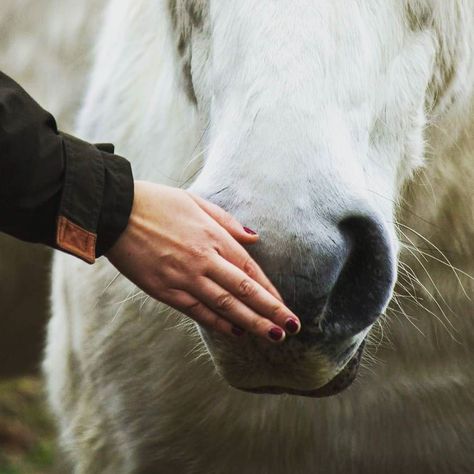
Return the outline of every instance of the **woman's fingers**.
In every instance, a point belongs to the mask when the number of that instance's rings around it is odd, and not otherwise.
[[[237,267],[220,256],[216,255],[213,259],[208,271],[207,276],[242,302],[256,313],[270,320],[274,323],[285,329],[291,335],[296,334],[300,331],[301,325],[297,316],[293,313],[278,299],[269,292],[256,281],[242,270]]]
[[[246,251],[240,244],[253,244],[257,242],[259,237],[253,230],[242,226],[235,218],[220,207],[192,193],[188,193],[191,197],[201,208],[233,237],[233,239],[227,237],[223,231],[220,236],[220,243],[223,250],[223,256],[232,263],[242,269],[252,278],[277,298],[282,300],[281,296],[277,290],[266,276],[260,267],[254,262]]]
[[[222,245],[221,256],[234,265],[242,270],[247,275],[258,283],[276,298],[282,302],[283,300],[280,294],[258,264],[254,261],[246,250],[233,239],[222,239]]]
[[[242,336],[246,332],[241,328],[236,326],[209,308],[204,304],[186,292],[178,290],[169,290],[166,303],[190,317],[195,321],[209,330],[218,332],[225,335],[232,335],[238,337]]]
[[[265,317],[257,313],[241,301],[238,297],[216,283],[209,278],[201,277],[199,281],[188,290],[197,300],[201,301],[214,312],[222,316],[234,326],[242,329],[257,336],[265,338],[274,343],[282,342],[286,335],[283,329]]]
[[[258,242],[258,236],[256,232],[244,226],[230,214],[220,207],[192,193],[188,193],[191,197],[199,206],[203,210],[211,217],[233,237],[238,241],[244,244],[252,244]]]

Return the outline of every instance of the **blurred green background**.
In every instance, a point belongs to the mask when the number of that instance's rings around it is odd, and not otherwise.
[[[61,472],[55,450],[55,432],[44,400],[41,380],[37,377],[26,377],[18,379],[0,382],[0,474],[55,474]]]

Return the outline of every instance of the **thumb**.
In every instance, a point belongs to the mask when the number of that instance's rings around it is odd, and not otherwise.
[[[256,243],[258,240],[258,235],[255,231],[244,226],[236,219],[233,216],[217,205],[210,202],[190,192],[188,193],[191,197],[199,206],[203,210],[219,224],[240,243],[249,244]]]

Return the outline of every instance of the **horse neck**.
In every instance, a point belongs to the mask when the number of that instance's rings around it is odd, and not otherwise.
[[[90,83],[77,124],[77,132],[86,139],[97,142],[110,141],[115,144],[117,153],[126,156],[132,163],[135,178],[148,180],[176,186],[184,183],[197,171],[189,163],[196,153],[199,136],[195,108],[189,101],[182,86],[179,62],[172,34],[167,1],[133,0],[111,0],[105,15],[105,21],[98,42]],[[194,159],[195,167],[200,164]]]
[[[457,277],[449,266],[448,261],[468,273],[474,274],[474,248],[471,243],[474,230],[472,184],[474,180],[474,169],[472,165],[474,157],[474,52],[471,47],[474,42],[474,3],[463,0],[448,2],[430,0],[430,8],[433,13],[430,23],[430,29],[435,37],[437,45],[437,55],[435,60],[433,79],[428,92],[427,107],[430,119],[426,132],[426,163],[406,189],[400,206],[401,240],[410,245],[422,247],[436,258],[425,256],[428,260],[425,266],[427,271],[417,271],[417,275],[429,289],[433,286],[428,272],[439,279],[447,298],[456,300],[462,291]],[[470,294],[474,294],[473,280],[459,272],[458,276]],[[402,257],[411,261],[418,261],[409,250]]]
[[[428,146],[426,166],[418,172],[415,178],[406,189],[400,207],[400,238],[406,245],[401,257],[416,267],[416,273],[423,285],[436,291],[431,280],[437,281],[443,288],[443,296],[454,303],[463,297],[464,289],[469,296],[474,296],[474,280],[468,275],[474,275],[474,246],[472,245],[474,233],[474,221],[473,217],[474,201],[473,185],[474,181],[474,101],[472,97],[466,101],[469,105],[461,110],[454,110],[441,121],[433,123],[428,131]],[[418,260],[423,260],[424,270]],[[419,252],[413,247],[419,247]]]

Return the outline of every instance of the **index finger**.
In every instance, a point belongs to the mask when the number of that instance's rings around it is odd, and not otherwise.
[[[209,267],[207,275],[210,279],[232,294],[248,307],[255,311],[255,313],[274,322],[291,334],[295,334],[300,331],[301,324],[298,317],[288,308],[283,303],[268,292],[253,279],[248,278],[248,275],[221,256],[217,256],[212,260],[214,264]]]
[[[219,252],[221,256],[247,274],[250,278],[254,280],[280,301],[283,302],[283,298],[278,291],[265,274],[261,268],[250,255],[235,239],[228,235],[222,242],[223,246],[220,252]]]

